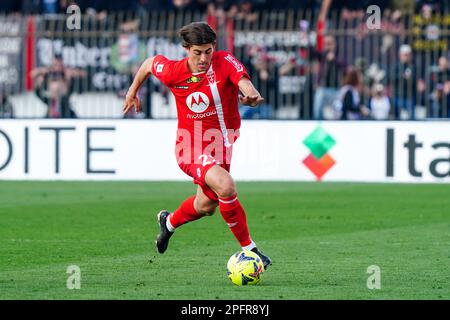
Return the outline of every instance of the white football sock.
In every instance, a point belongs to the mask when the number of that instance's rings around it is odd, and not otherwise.
[[[250,250],[256,247],[256,245],[252,240],[251,243],[249,245],[242,247],[242,250]]]
[[[175,230],[175,229],[170,222],[170,214],[168,218],[167,216],[166,222],[166,226],[167,228],[170,232],[174,232]]]

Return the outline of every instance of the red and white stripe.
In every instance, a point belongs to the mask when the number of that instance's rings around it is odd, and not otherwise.
[[[225,147],[230,147],[231,145],[228,138],[228,131],[225,123],[222,105],[221,99],[217,85],[215,74],[211,63],[207,73],[207,77],[214,102],[219,122],[220,127],[223,137]]]
[[[234,198],[230,199],[229,198],[225,199],[220,199],[219,197],[219,202],[226,204],[229,204],[234,202],[238,199],[237,194]]]

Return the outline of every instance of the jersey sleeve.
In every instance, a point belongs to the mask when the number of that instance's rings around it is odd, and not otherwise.
[[[169,87],[171,84],[173,75],[172,68],[173,70],[174,61],[169,60],[169,59],[162,55],[158,55],[154,57],[151,73],[165,85]]]
[[[241,79],[243,77],[250,79],[250,78],[244,65],[240,62],[232,55],[230,53],[226,53],[223,58],[224,59],[223,64],[228,72],[229,78],[234,85],[238,85],[238,83]]]

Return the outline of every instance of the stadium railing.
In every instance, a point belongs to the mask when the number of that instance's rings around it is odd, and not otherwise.
[[[231,51],[247,67],[255,84],[267,102],[258,109],[240,107],[243,118],[264,119],[314,119],[314,101],[319,82],[319,68],[318,57],[321,53],[325,34],[333,36],[336,41],[336,57],[347,65],[355,65],[364,75],[363,103],[369,104],[374,84],[383,84],[386,95],[390,98],[391,112],[389,119],[420,119],[449,116],[450,88],[447,81],[448,69],[439,69],[439,58],[448,56],[450,14],[436,15],[426,19],[419,14],[383,14],[379,28],[371,29],[366,17],[346,21],[334,11],[325,23],[326,29],[320,29],[316,12],[286,10],[282,11],[260,11],[254,20],[232,17],[223,21],[199,12],[152,12],[148,14],[128,13],[110,14],[106,17],[87,15],[81,16],[81,29],[69,29],[67,15],[0,16],[0,117],[30,118],[53,117],[106,118],[120,118],[123,98],[135,71],[146,57],[157,54],[163,54],[173,59],[181,59],[185,53],[177,40],[176,31],[187,22],[207,20],[218,32],[218,48]],[[140,93],[144,107],[144,113],[127,115],[136,118],[176,118],[173,99],[167,89],[153,79],[148,81]],[[402,83],[396,71],[399,65],[399,50],[403,44],[409,44],[413,51],[414,78],[423,80],[420,89],[413,80]],[[400,95],[414,102],[405,109],[395,110],[396,99]],[[333,112],[324,112],[325,119],[333,119]],[[56,104],[60,112],[53,113],[49,111]],[[61,86],[55,85],[59,81],[65,83]],[[61,61],[65,71],[61,74]]]

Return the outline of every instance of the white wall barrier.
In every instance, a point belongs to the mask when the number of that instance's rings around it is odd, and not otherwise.
[[[236,180],[337,181],[384,182],[450,182],[450,122],[443,121],[431,122],[369,122],[265,121],[244,121],[241,128],[241,135],[234,147],[231,171]],[[0,120],[0,180],[190,180],[176,165],[174,149],[176,132],[176,121],[127,120]]]

